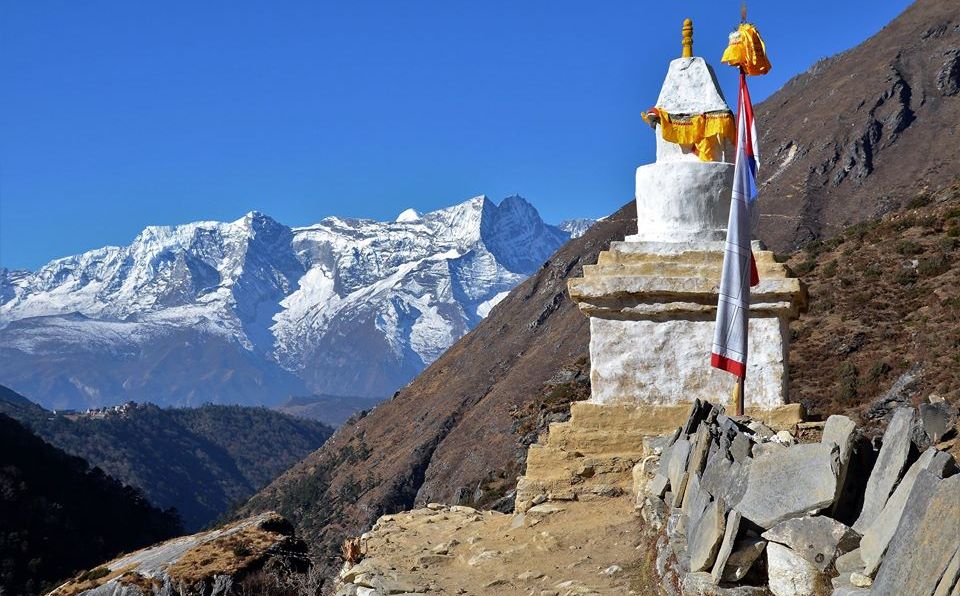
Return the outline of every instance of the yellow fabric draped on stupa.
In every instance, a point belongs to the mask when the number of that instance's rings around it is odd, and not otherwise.
[[[715,147],[722,147],[724,139],[734,144],[735,132],[735,121],[732,113],[726,111],[692,115],[688,116],[672,116],[663,110],[658,108],[659,121],[661,128],[661,133],[664,140],[682,145],[691,145],[701,161],[715,161],[720,157],[715,154]]]
[[[741,23],[736,32],[731,33],[729,37],[729,44],[722,56],[721,61],[730,65],[740,67],[747,75],[764,75],[772,68],[766,53],[765,45],[759,33],[753,25],[748,23]]]

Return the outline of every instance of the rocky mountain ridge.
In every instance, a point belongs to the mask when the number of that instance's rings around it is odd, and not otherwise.
[[[960,15],[950,0],[918,0],[879,32],[856,47],[819,62],[755,107],[761,143],[760,172],[760,237],[775,250],[788,251],[814,239],[829,239],[849,226],[904,207],[917,191],[949,185],[960,172],[957,125],[960,113]]]
[[[330,217],[310,227],[289,228],[256,211],[232,223],[200,222],[171,227],[149,226],[127,247],[107,247],[52,261],[35,272],[0,270],[0,381],[55,409],[96,407],[132,400],[171,405],[210,403],[274,404],[291,395],[315,393],[385,397],[410,380],[456,340],[477,324],[510,289],[539,267],[572,234],[543,222],[532,205],[516,195],[497,204],[481,195],[455,206],[423,214],[410,210],[391,222]]]

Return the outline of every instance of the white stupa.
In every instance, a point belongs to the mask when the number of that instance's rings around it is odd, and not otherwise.
[[[583,277],[568,281],[569,293],[590,320],[591,402],[599,404],[649,404],[673,406],[699,399],[729,404],[736,378],[709,366],[719,284],[733,179],[733,150],[727,141],[714,138],[713,161],[702,161],[691,147],[664,141],[660,124],[656,126],[657,162],[639,167],[636,172],[637,232],[600,254],[597,265],[584,267]],[[800,282],[755,242],[754,252],[762,281],[752,292],[749,328],[749,355],[746,386],[747,409],[775,409],[786,404],[788,322],[797,315],[805,299]],[[711,68],[702,58],[693,56],[686,42],[684,56],[671,62],[656,105],[658,110],[682,119],[703,113],[730,118],[729,111]],[[691,30],[685,27],[685,40],[692,46]]]

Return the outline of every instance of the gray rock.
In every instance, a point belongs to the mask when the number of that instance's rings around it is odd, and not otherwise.
[[[687,484],[689,479],[689,475],[687,472],[683,472],[680,478],[678,486],[675,487],[675,491],[673,496],[672,507],[678,508],[681,506]]]
[[[729,558],[733,550],[734,544],[739,530],[741,517],[740,513],[735,510],[731,510],[727,515],[724,533],[713,567],[711,574],[715,583],[719,583],[723,577],[723,573]]]
[[[869,527],[865,529],[861,543],[861,555],[866,573],[871,576],[875,575],[884,553],[900,522],[903,512],[907,505],[909,497],[920,471],[927,471],[942,479],[954,461],[952,457],[931,447],[910,467],[880,513]]]
[[[786,449],[787,447],[777,442],[769,441],[770,442],[757,443],[752,446],[752,457],[756,458],[764,456],[774,452]]]
[[[855,571],[862,571],[864,567],[859,548],[858,548],[838,556],[835,562],[835,569],[840,573],[849,573]]]
[[[682,508],[685,520],[681,522],[683,527],[680,531],[686,535],[689,531],[696,527],[705,511],[709,505],[711,500],[710,494],[706,491],[702,489],[699,478],[695,474],[689,476]]]
[[[775,433],[772,429],[761,422],[757,421],[753,421],[748,424],[748,428],[756,434],[760,438],[765,440],[771,438]]]
[[[709,429],[706,424],[702,424],[699,428],[695,437],[692,449],[689,457],[688,470],[691,474],[701,474],[706,463],[712,441],[711,435]]]
[[[724,450],[720,449],[709,458],[701,479],[701,486],[715,498],[721,499],[727,503],[735,503],[739,502],[746,490],[748,477],[748,467],[732,461]]]
[[[955,428],[957,421],[957,409],[953,407],[945,402],[937,402],[935,403],[925,403],[920,405],[920,416],[924,431],[933,443],[938,443],[950,432]]]
[[[714,584],[710,573],[702,572],[692,572],[684,575],[681,584],[682,596],[768,596],[769,592],[764,587],[744,586],[737,586],[725,587]]]
[[[666,474],[670,482],[671,490],[676,495],[682,477],[686,470],[691,447],[690,441],[684,439],[678,439],[670,449],[669,458],[667,462]]]
[[[921,471],[908,498],[908,502],[873,585],[873,594],[933,594],[956,552],[960,533],[960,476],[953,476],[947,479],[939,479],[936,475],[926,471]]]
[[[664,475],[658,473],[647,485],[647,491],[649,494],[659,498],[663,497],[669,484],[669,479]]]
[[[821,572],[826,571],[834,562],[838,555],[854,550],[858,547],[860,536],[845,524],[824,516],[815,516],[790,519],[780,523],[761,535],[765,539],[791,548],[794,552],[808,561]]]
[[[838,504],[840,495],[844,489],[850,460],[853,450],[856,427],[855,423],[848,417],[839,415],[831,415],[827,420],[824,426],[821,443],[827,444],[831,443],[838,445],[840,466],[838,474],[837,490],[834,502],[829,510],[834,513]]]
[[[669,514],[669,509],[662,499],[649,495],[644,498],[641,509],[641,513],[646,524],[656,531],[659,531],[666,523],[667,518]]]
[[[898,378],[887,392],[873,402],[864,416],[872,419],[883,418],[896,408],[909,406],[915,388],[920,379],[922,365],[916,364]]]
[[[867,483],[863,506],[860,515],[852,527],[860,533],[870,526],[882,510],[887,500],[902,476],[906,466],[910,450],[910,430],[914,416],[913,408],[900,408],[895,411],[883,438],[883,443],[876,462]]]
[[[836,445],[812,444],[796,445],[782,451],[774,452],[754,460],[749,467],[746,490],[735,507],[747,520],[768,529],[785,520],[814,513],[832,504],[836,491],[837,476],[839,467],[838,450]]]
[[[953,593],[960,591],[960,563],[960,548],[958,548],[942,577],[935,591],[933,596],[949,596]]]
[[[742,464],[751,458],[752,444],[748,437],[743,433],[737,433],[733,438],[731,442],[730,452],[734,460],[735,461]]]
[[[723,501],[715,500],[707,508],[696,527],[692,529],[688,535],[688,551],[690,558],[690,570],[695,572],[707,570],[712,566],[724,535],[726,513]]]
[[[747,573],[751,567],[764,551],[768,541],[756,537],[746,536],[736,542],[732,551],[726,563],[722,578],[725,582],[736,582],[742,579]]]
[[[828,576],[820,571],[804,558],[785,546],[775,543],[768,543],[767,548],[768,573],[769,589],[776,596],[819,596],[830,592],[831,586]]]

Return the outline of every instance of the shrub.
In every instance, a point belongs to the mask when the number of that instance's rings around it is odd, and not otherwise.
[[[822,272],[822,276],[828,278],[832,277],[837,273],[838,267],[836,260],[832,260],[827,263]]]
[[[111,572],[109,568],[102,566],[82,573],[77,579],[79,582],[90,581],[102,578],[110,574]]]
[[[914,255],[922,253],[924,249],[920,244],[910,240],[903,240],[898,243],[896,251],[903,255]]]
[[[908,203],[907,207],[911,209],[919,208],[927,205],[931,203],[932,198],[929,194],[925,193],[919,194]]]
[[[894,275],[894,280],[897,284],[905,286],[914,284],[917,279],[917,271],[912,268],[902,268]]]
[[[946,255],[942,254],[938,254],[923,259],[918,263],[917,272],[924,277],[933,277],[945,273],[950,267],[950,262]]]
[[[848,402],[856,398],[860,386],[859,371],[855,365],[851,362],[847,361],[840,365],[836,371],[836,377],[835,396],[839,402]]]

